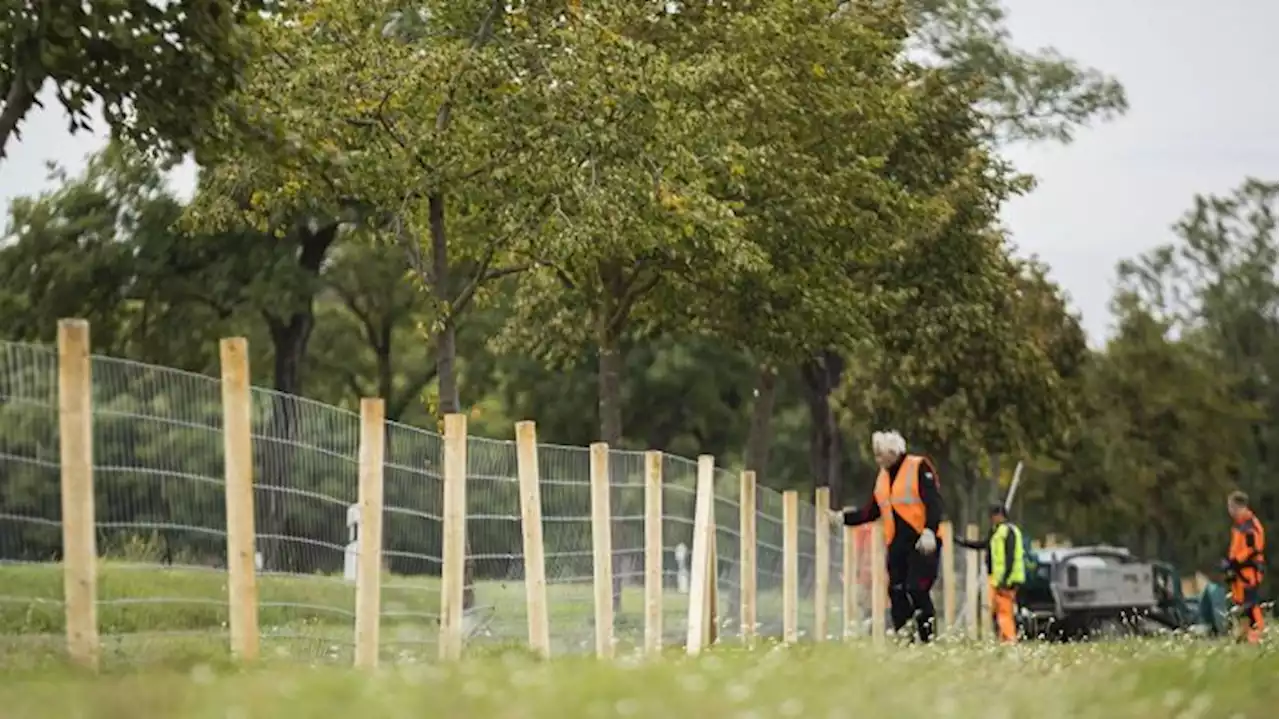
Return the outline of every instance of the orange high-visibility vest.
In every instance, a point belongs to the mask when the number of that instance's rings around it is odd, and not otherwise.
[[[874,498],[879,507],[886,545],[892,543],[896,527],[894,519],[895,514],[903,519],[910,526],[918,532],[923,532],[926,526],[926,509],[919,490],[919,477],[921,465],[928,465],[923,457],[908,454],[903,460],[896,476],[896,480],[892,482],[887,470],[880,469],[874,492]]]
[[[1255,586],[1261,582],[1263,565],[1263,552],[1265,548],[1265,538],[1263,528],[1257,517],[1251,512],[1246,517],[1232,527],[1228,558],[1236,568],[1236,578],[1246,586]]]

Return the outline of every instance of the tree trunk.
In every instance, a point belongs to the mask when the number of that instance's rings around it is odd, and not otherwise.
[[[456,371],[456,318],[451,305],[454,297],[448,249],[444,199],[440,193],[432,193],[428,199],[429,224],[432,252],[432,289],[440,311],[444,319],[436,340],[436,360],[439,398],[438,405],[440,417],[459,412],[461,407]],[[464,587],[463,606],[465,612],[475,606],[475,582],[474,563],[471,557],[469,532],[464,541]]]
[[[830,487],[832,509],[843,505],[843,488],[841,466],[842,453],[838,428],[833,408],[830,403],[831,394],[838,388],[843,372],[843,359],[833,350],[826,350],[802,365],[801,372],[806,391],[811,423],[810,432],[810,463],[814,486]]]
[[[598,405],[600,441],[607,443],[611,449],[620,449],[623,439],[621,384],[623,361],[618,318],[621,275],[613,266],[601,265],[601,276],[603,285],[602,298],[595,320],[595,330],[598,353]],[[625,528],[617,520],[623,509],[618,493],[611,491],[611,530],[613,549],[611,563],[613,575],[612,586],[612,600],[614,613],[621,612],[623,581],[623,565],[620,550],[623,545]],[[614,485],[615,470],[610,462],[610,484]]]
[[[318,282],[312,281],[290,304],[294,310],[282,316],[268,311],[263,313],[272,339],[274,386],[277,392],[272,399],[272,413],[267,434],[275,440],[266,444],[261,453],[263,483],[267,489],[259,493],[259,533],[265,536],[261,544],[264,568],[273,571],[311,573],[323,567],[304,565],[302,548],[281,539],[294,536],[282,493],[274,488],[311,489],[297,486],[292,473],[293,455],[299,445],[299,399],[303,392],[303,369],[309,341],[315,322],[313,302]],[[307,227],[298,227],[298,265],[310,280],[318,280],[325,256],[338,236],[339,224],[331,223],[313,232]]]
[[[393,401],[394,387],[394,374],[392,337],[393,333],[392,320],[388,318],[383,320],[382,325],[379,329],[378,341],[374,347],[378,397],[382,398],[388,404]],[[389,420],[399,418],[388,415]]]
[[[271,487],[285,488],[291,486],[294,447],[298,446],[299,404],[297,400],[302,391],[301,367],[312,322],[296,315],[286,324],[274,321],[268,322],[273,344],[274,360],[274,386],[278,393],[272,396],[272,411],[268,433],[275,441],[266,444],[262,455],[265,466],[262,474],[265,484]],[[310,573],[316,568],[300,566],[301,553],[294,544],[285,542],[279,538],[292,536],[282,491],[272,489],[260,493],[258,530],[263,537],[261,550],[264,568],[271,571]]]
[[[762,364],[758,370],[752,413],[746,447],[744,451],[745,469],[755,472],[758,485],[762,483],[767,469],[772,439],[772,421],[776,397],[777,369],[767,364]]]

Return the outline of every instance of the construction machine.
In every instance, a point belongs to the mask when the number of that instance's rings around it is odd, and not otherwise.
[[[1018,619],[1025,636],[1065,640],[1097,636],[1138,635],[1189,629],[1197,620],[1198,614],[1183,596],[1179,575],[1171,564],[1138,558],[1124,548],[1101,545],[1069,548],[1025,549],[1028,560],[1027,579],[1018,592]]]
[[[1025,538],[1026,580],[1017,593],[1018,621],[1024,636],[1066,640],[1097,636],[1146,634],[1190,629],[1199,619],[1199,598],[1189,601],[1183,595],[1179,572],[1171,564],[1136,557],[1126,548],[1105,545],[1033,549]],[[1021,479],[1023,464],[1019,461],[1004,503],[1006,511],[1010,510]]]

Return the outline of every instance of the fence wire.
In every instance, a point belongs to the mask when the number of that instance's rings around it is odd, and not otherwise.
[[[62,555],[58,423],[58,377],[57,352],[51,347],[17,343],[0,343],[0,554],[5,580],[0,582],[0,651],[14,654],[33,651],[58,654],[63,648],[64,615],[62,574],[44,563],[60,561]]]
[[[691,578],[692,551],[696,496],[697,462],[664,453],[662,465],[662,508],[664,587],[663,602],[663,638],[665,644],[676,645],[682,644],[686,637],[688,609],[688,595]]]
[[[381,578],[381,653],[383,659],[407,661],[436,657],[439,622],[440,579],[442,568],[443,461],[443,440],[438,434],[395,422],[387,422],[385,432],[384,462],[383,563]],[[349,544],[352,565],[358,564],[357,547]]]
[[[227,644],[226,528],[221,387],[218,379],[116,359],[92,358],[99,623],[106,655],[131,661],[175,642],[187,653],[224,652]],[[265,654],[345,663],[351,660],[359,534],[358,479],[359,415],[338,408],[256,387],[251,395],[260,629]],[[5,342],[0,344],[0,630],[5,651],[40,645],[57,654],[63,645],[57,352],[53,347]],[[437,656],[442,556],[443,438],[434,432],[387,421],[385,437],[381,649],[384,661],[421,661]],[[468,438],[464,633],[471,646],[523,646],[528,638],[520,500],[515,442]],[[595,639],[590,450],[541,444],[538,455],[552,652],[590,653]],[[612,449],[608,461],[614,637],[621,652],[640,647],[644,631],[645,454]],[[662,455],[662,607],[664,644],[682,644],[687,620],[697,472],[696,461]],[[715,469],[716,631],[721,642],[736,642],[741,633],[741,505],[739,473]],[[783,495],[760,486],[756,496],[757,636],[782,636]],[[843,616],[843,528],[830,525],[827,638],[838,638],[848,625],[865,636],[870,626],[870,526],[858,529],[854,583],[859,614]],[[802,637],[813,638],[816,508],[800,502],[797,623]],[[977,587],[965,586],[966,562],[981,562],[981,553],[956,549],[957,631],[976,613]],[[944,579],[936,589],[939,617],[943,613]]]
[[[98,550],[98,622],[105,652],[116,650],[122,655],[171,652],[167,644],[220,640],[226,633],[228,599],[225,588],[226,530],[223,478],[222,406],[219,384],[208,377],[96,356],[92,360],[95,515]]]
[[[524,584],[524,565],[515,442],[470,437],[468,441],[467,512],[467,564],[465,570],[464,631],[470,642],[520,645],[527,637],[527,605]]]

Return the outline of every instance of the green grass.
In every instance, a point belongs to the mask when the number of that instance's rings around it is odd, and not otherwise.
[[[92,677],[68,667],[64,657],[61,569],[57,565],[0,566],[0,717],[166,718],[415,717],[427,716],[520,719],[584,717],[924,717],[1059,717],[1217,719],[1274,717],[1277,704],[1277,651],[1272,637],[1261,648],[1182,638],[1071,645],[1028,643],[1013,648],[948,640],[927,647],[891,646],[877,650],[864,641],[781,647],[768,641],[750,652],[728,639],[696,661],[679,652],[686,598],[673,592],[664,598],[669,653],[661,660],[640,660],[633,651],[642,631],[643,592],[628,587],[616,624],[619,658],[612,663],[590,660],[593,632],[590,584],[548,587],[555,660],[537,663],[526,650],[523,582],[481,582],[476,597],[488,616],[459,665],[437,664],[435,615],[440,587],[435,579],[388,576],[384,583],[383,669],[372,674],[350,671],[354,587],[331,577],[260,577],[262,658],[254,667],[235,667],[227,653],[225,574],[217,571],[161,569],[107,561],[99,567],[99,616],[103,634],[101,674]],[[760,597],[761,616],[777,615],[776,596]]]
[[[128,563],[100,562],[98,574],[99,627],[104,634],[206,630],[224,627],[227,621],[226,573],[220,570],[174,569]],[[351,625],[354,608],[354,586],[329,576],[267,576],[259,577],[260,622],[264,627],[291,624]],[[0,591],[7,599],[0,601],[0,634],[33,634],[61,632],[64,626],[62,569],[59,564],[0,565]],[[388,622],[424,622],[438,614],[439,590],[435,583],[398,579],[384,587],[383,600]]]
[[[743,649],[718,648],[696,659],[673,656],[651,662],[625,656],[611,663],[576,657],[539,663],[520,653],[476,655],[456,665],[406,664],[368,673],[333,667],[316,668],[270,662],[240,671],[218,663],[91,677],[68,670],[0,672],[0,705],[6,718],[165,719],[273,719],[365,716],[383,719],[441,717],[525,719],[583,717],[891,717],[895,719],[965,717],[1140,719],[1250,719],[1275,716],[1277,702],[1277,657],[1274,645],[1255,647],[1183,640],[1153,640],[1082,645],[1025,644],[1017,647],[959,644],[874,649],[862,643]]]
[[[163,567],[151,564],[105,560],[98,563],[98,624],[103,635],[161,632],[209,631],[225,628],[228,620],[226,574],[223,570]],[[259,623],[265,630],[275,627],[352,627],[354,614],[354,585],[332,576],[259,575]],[[55,564],[0,565],[0,636],[61,633],[64,626],[62,566]],[[384,627],[411,627],[436,624],[440,592],[438,577],[384,576],[381,601]],[[526,593],[522,579],[477,582],[476,595],[482,623],[489,633],[501,637],[524,637]],[[593,589],[589,583],[559,584],[548,585],[548,612],[553,631],[575,634],[590,630],[593,619]],[[628,585],[623,591],[622,610],[615,617],[615,632],[621,635],[643,632],[644,589]],[[670,591],[664,595],[664,612],[669,630],[675,630],[687,611],[687,596]],[[781,617],[781,596],[777,593],[762,593],[757,600],[760,617]],[[802,602],[800,622],[807,627],[813,608]]]
[[[154,665],[187,665],[200,661],[225,662],[227,642],[227,592],[225,571],[157,566],[144,553],[128,560],[102,559],[98,568],[98,617],[105,668],[134,670]],[[293,662],[350,664],[353,637],[354,586],[333,576],[259,576],[259,619],[265,657]],[[64,656],[63,574],[60,564],[0,565],[0,671],[56,666]],[[385,575],[382,592],[383,627],[381,652],[386,661],[419,661],[437,656],[439,585],[438,578]],[[477,652],[523,645],[527,633],[524,584],[521,580],[478,582],[476,620],[468,645]],[[589,583],[548,585],[548,606],[554,654],[590,653],[594,645],[593,591]],[[628,585],[614,623],[615,638],[622,652],[637,646],[643,637],[643,589]],[[664,597],[664,633],[670,643],[682,640],[688,597],[669,591]],[[759,615],[765,620],[781,617],[781,597],[775,593],[763,593],[758,600]],[[802,603],[801,627],[811,623],[812,603]],[[723,618],[729,622],[727,598],[722,597]]]

